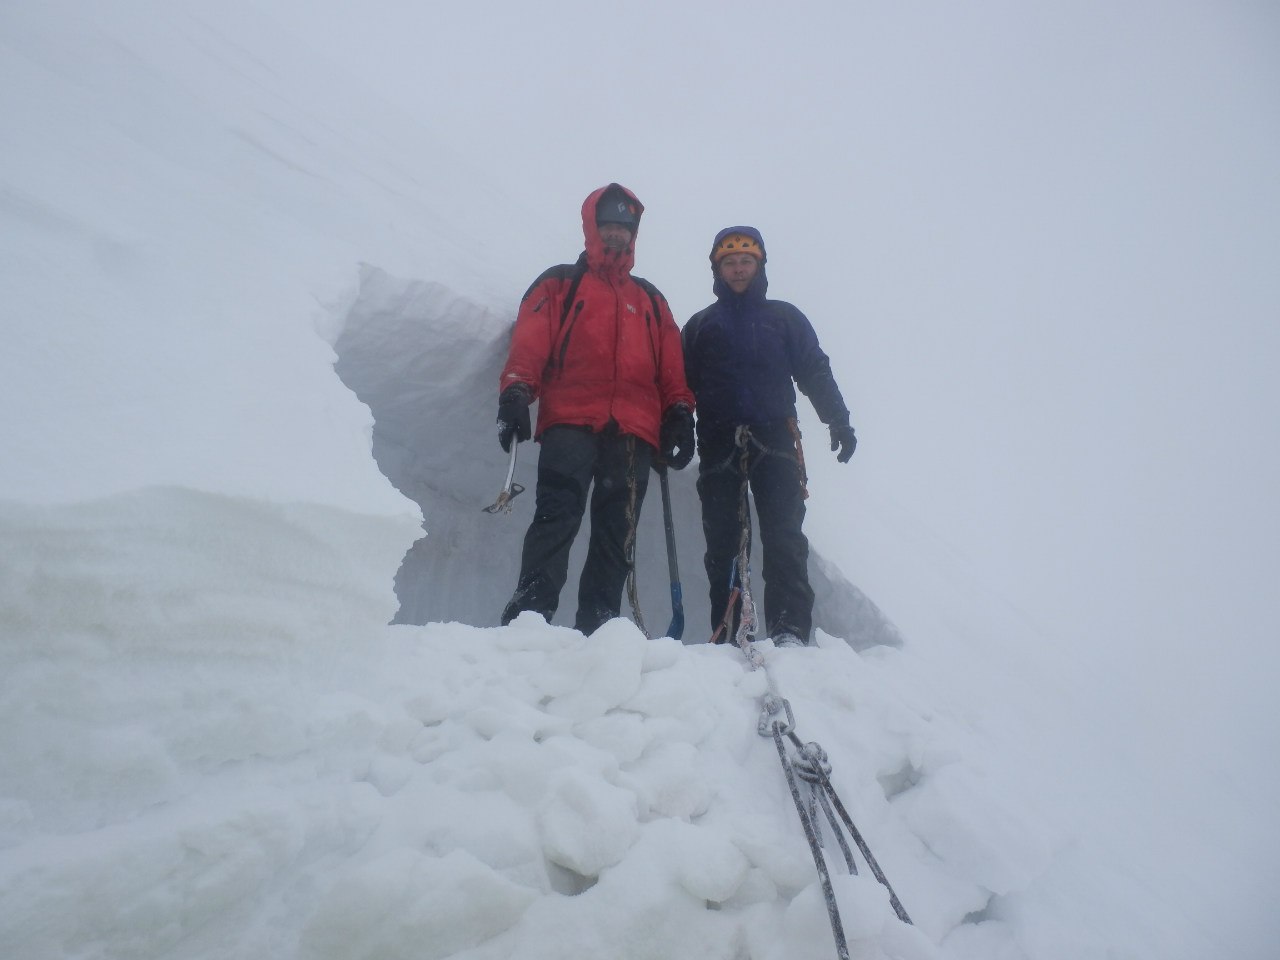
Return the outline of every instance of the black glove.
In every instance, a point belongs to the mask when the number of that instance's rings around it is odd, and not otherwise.
[[[500,396],[497,416],[498,438],[503,451],[510,451],[513,436],[517,443],[529,439],[531,435],[529,409],[531,394],[527,385],[516,383],[506,388]]]
[[[831,451],[838,451],[837,460],[841,463],[847,463],[853,455],[857,444],[857,439],[853,427],[847,423],[830,425]]]
[[[664,415],[660,430],[661,458],[673,468],[679,470],[687,466],[694,455],[695,444],[693,412],[682,403],[671,406]]]

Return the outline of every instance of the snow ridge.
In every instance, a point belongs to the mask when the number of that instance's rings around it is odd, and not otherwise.
[[[25,548],[0,560],[5,636],[0,721],[0,904],[0,939],[22,958],[149,956],[191,959],[272,955],[313,960],[415,956],[475,959],[700,956],[725,959],[828,955],[832,939],[810,857],[771,741],[756,732],[763,677],[733,648],[645,639],[628,620],[614,620],[590,639],[527,613],[509,627],[386,625],[393,603],[386,576],[404,541],[407,523],[172,489],[156,489],[73,507],[0,506],[0,536]],[[920,928],[903,928],[871,877],[838,880],[847,933],[863,957],[931,958],[948,932],[992,944],[1007,936],[998,922],[966,923],[997,892],[1018,888],[1044,866],[1048,841],[992,802],[959,764],[948,723],[922,715],[895,694],[895,649],[861,655],[821,631],[817,648],[765,652],[806,738],[819,740],[833,756],[837,788]],[[909,766],[915,785],[897,797],[884,787]]]

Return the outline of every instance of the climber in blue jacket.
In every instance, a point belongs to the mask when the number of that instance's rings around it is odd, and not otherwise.
[[[756,508],[763,557],[764,627],[777,646],[807,645],[811,634],[814,594],[808,579],[808,541],[802,530],[807,493],[797,423],[795,386],[807,396],[830,433],[831,447],[842,464],[852,457],[857,443],[847,408],[810,320],[789,302],[767,299],[766,252],[759,230],[739,225],[719,231],[710,252],[716,301],[689,319],[682,332],[686,378],[696,398],[699,487],[707,549],[704,559],[710,587],[712,629],[726,622],[732,631],[741,609],[734,566],[744,522],[741,509],[747,483]]]

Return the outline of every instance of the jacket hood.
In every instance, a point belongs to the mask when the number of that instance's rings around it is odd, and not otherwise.
[[[585,199],[581,209],[587,262],[590,269],[607,274],[629,274],[634,264],[635,244],[640,220],[644,211],[644,206],[630,190],[616,183],[610,183],[595,190]],[[598,204],[605,193],[611,190],[621,191],[636,207],[637,224],[627,248],[622,254],[610,254],[605,251],[596,222]]]
[[[709,257],[713,273],[713,292],[718,299],[729,300],[740,297],[744,299],[763,299],[767,291],[768,282],[766,273],[767,249],[759,230],[751,226],[739,225],[724,228],[717,233],[710,248]],[[724,238],[735,233],[742,234],[755,240],[764,256],[757,272],[750,285],[742,295],[737,294],[721,279],[714,260],[715,250]]]

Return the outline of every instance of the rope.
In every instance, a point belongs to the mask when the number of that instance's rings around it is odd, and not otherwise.
[[[822,846],[819,809],[837,840],[850,876],[859,873],[845,830],[858,848],[878,882],[887,889],[893,910],[903,923],[913,923],[836,793],[830,779],[831,765],[825,750],[816,742],[802,743],[795,731],[795,720],[789,700],[782,697],[760,649],[752,641],[757,626],[755,606],[751,596],[749,558],[751,531],[748,486],[752,446],[764,455],[786,456],[797,461],[804,498],[808,497],[807,478],[799,429],[795,420],[788,421],[795,443],[794,454],[770,450],[757,440],[746,426],[738,426],[735,436],[742,482],[739,507],[741,530],[738,555],[734,562],[730,580],[731,590],[724,616],[710,642],[720,643],[730,627],[735,604],[741,601],[741,613],[734,639],[752,668],[764,672],[767,691],[761,698],[761,712],[757,726],[760,736],[772,737],[820,879],[839,960],[849,960],[849,950]],[[733,453],[722,462],[710,470],[731,469]],[[795,747],[795,757],[789,757],[784,737]],[[808,785],[807,804],[797,780]]]
[[[848,960],[849,955],[839,911],[824,854],[818,815],[819,807],[837,839],[850,875],[857,875],[858,871],[852,851],[841,829],[842,824],[862,854],[876,879],[887,890],[894,912],[903,923],[913,924],[909,916],[838,796],[829,778],[831,767],[825,751],[816,743],[802,744],[794,731],[794,718],[789,703],[784,698],[781,702],[786,714],[786,723],[775,719],[770,722],[767,735],[772,737],[818,873],[828,911],[839,960]],[[807,805],[796,779],[808,785],[809,793]],[[788,756],[784,736],[796,747],[796,756]]]
[[[740,451],[740,469],[742,478],[739,503],[740,539],[736,568],[741,600],[739,622],[735,640],[744,651],[757,632],[756,607],[750,589],[750,573],[749,558],[752,532],[748,491],[750,450],[749,443],[753,438],[748,427],[743,424],[736,429],[735,442]]]
[[[816,742],[803,743],[795,732],[795,718],[789,701],[781,695],[761,650],[750,641],[750,635],[741,625],[735,639],[752,669],[762,670],[766,680],[766,691],[760,699],[761,711],[757,726],[758,733],[774,740],[788,785],[817,869],[828,911],[839,960],[848,960],[849,954],[839,911],[824,854],[820,826],[819,809],[837,840],[849,874],[857,875],[858,871],[853,852],[845,836],[846,832],[861,853],[877,881],[887,890],[892,907],[900,920],[910,925],[912,921],[836,792],[830,778],[832,767],[826,751]],[[740,556],[736,565],[737,579],[744,598],[749,598],[749,573]],[[808,785],[808,802],[802,797],[798,780]],[[794,746],[794,757],[788,755],[784,737]],[[733,602],[733,596],[721,629],[727,626]]]
[[[626,439],[628,462],[627,476],[628,500],[625,516],[627,520],[628,527],[624,545],[624,556],[628,565],[627,586],[627,594],[634,621],[646,639],[652,639],[645,625],[639,604],[636,577],[635,551],[637,528],[637,483],[635,467],[635,437],[627,434]]]
[[[840,800],[829,778],[830,764],[825,763],[815,768],[819,781],[845,828],[863,856],[876,879],[885,887],[889,894],[891,904],[899,919],[908,924],[912,923],[905,909],[873,855],[868,845]],[[798,737],[792,731],[785,734],[802,753],[816,751],[825,759],[826,755],[816,743],[802,745]]]
[[[756,629],[755,605],[749,589],[750,572],[749,561],[752,534],[749,495],[750,445],[753,441],[760,450],[766,449],[755,440],[747,426],[741,425],[735,430],[735,447],[738,452],[741,481],[738,514],[740,533],[738,553],[732,566],[729,581],[730,591],[723,618],[712,635],[710,643],[721,643],[730,630],[735,609],[741,600],[741,614],[738,628],[734,635],[734,642],[745,650]],[[711,468],[708,472],[729,469],[733,456],[732,452],[723,462]]]
[[[799,747],[797,755],[792,762],[798,776],[810,787],[809,814],[812,821],[817,822],[816,809],[820,802],[827,820],[840,846],[850,874],[857,875],[858,871],[852,853],[838,824],[834,812],[822,786],[831,771],[831,766],[825,750],[814,741]]]
[[[794,803],[811,850],[823,890],[839,960],[849,960],[850,956],[837,903],[814,821],[807,812],[798,787],[793,766],[787,755],[780,726],[775,723],[772,734]]]
[[[739,502],[740,539],[738,556],[730,578],[730,593],[724,616],[711,637],[710,643],[721,643],[729,631],[736,602],[742,600],[742,615],[735,641],[741,645],[740,636],[744,630],[753,637],[759,626],[754,602],[749,589],[749,556],[752,536],[749,493],[750,475],[759,458],[753,463],[750,455],[753,449],[762,457],[773,456],[782,457],[796,464],[798,470],[802,499],[808,500],[807,476],[800,430],[796,420],[790,417],[787,422],[794,442],[792,450],[777,450],[763,444],[751,431],[747,425],[740,425],[735,429],[734,450],[722,461],[704,469],[707,474],[732,469],[735,455],[738,459],[738,471],[742,479]]]

